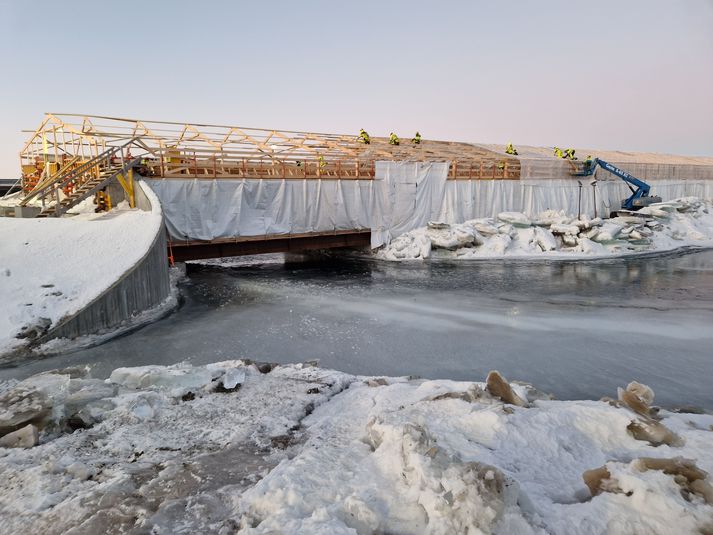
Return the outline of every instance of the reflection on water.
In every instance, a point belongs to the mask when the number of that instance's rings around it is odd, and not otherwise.
[[[588,262],[518,261],[442,261],[396,264],[356,258],[322,258],[283,262],[281,257],[271,256],[238,260],[225,265],[190,265],[187,280],[180,286],[185,300],[178,312],[159,322],[95,348],[23,364],[18,368],[0,370],[0,378],[22,377],[41,370],[86,362],[94,363],[96,376],[104,375],[116,367],[186,360],[197,364],[238,357],[289,363],[319,358],[322,365],[360,374],[416,375],[434,378],[483,380],[489,369],[498,369],[510,378],[529,381],[561,398],[595,398],[616,393],[616,387],[635,379],[652,385],[663,405],[692,404],[713,408],[713,391],[708,383],[713,374],[713,252]]]

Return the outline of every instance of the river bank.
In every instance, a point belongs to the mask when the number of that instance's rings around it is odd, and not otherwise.
[[[0,396],[5,407],[0,423],[3,435],[12,424],[40,443],[27,449],[0,449],[0,509],[5,529],[14,532],[37,530],[47,533],[133,531],[159,533],[269,533],[276,532],[345,533],[448,533],[472,530],[507,534],[592,532],[597,533],[708,533],[713,512],[713,488],[708,474],[713,470],[713,415],[671,413],[653,408],[654,393],[637,382],[610,394],[618,401],[558,401],[526,384],[505,382],[493,372],[484,383],[385,377],[360,377],[303,364],[280,366],[229,360],[204,366],[119,368],[105,381],[93,379],[80,367],[33,376],[21,383],[4,383]]]

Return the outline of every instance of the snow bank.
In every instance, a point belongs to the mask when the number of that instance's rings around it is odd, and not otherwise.
[[[0,316],[0,354],[8,352],[41,335],[66,316],[74,314],[100,295],[145,255],[160,229],[162,219],[159,207],[152,212],[125,208],[99,214],[85,213],[73,217],[34,219],[0,218],[0,300],[3,312]],[[151,192],[147,192],[153,201],[158,202]]]
[[[669,251],[688,246],[713,247],[713,203],[692,197],[686,197],[663,203],[654,204],[639,211],[637,216],[622,216],[606,220],[585,218],[579,219],[561,212],[550,210],[539,214],[531,220],[525,214],[514,212],[502,212],[495,218],[476,219],[453,225],[435,223],[403,234],[375,253],[378,258],[389,260],[407,260],[422,259],[434,256],[441,258],[461,258],[526,257],[593,258],[658,251]]]
[[[40,444],[31,448],[0,448],[0,512],[6,532],[76,532],[240,533],[552,533],[695,533],[710,529],[713,516],[713,415],[664,412],[652,406],[653,391],[635,382],[618,393],[619,400],[556,402],[527,384],[507,382],[492,372],[486,384],[401,378],[363,378],[302,364],[281,366],[230,360],[206,366],[175,365],[117,369],[106,382],[90,378],[82,368],[52,372],[0,387],[0,435],[18,427],[37,426]],[[664,429],[669,439],[654,445]]]

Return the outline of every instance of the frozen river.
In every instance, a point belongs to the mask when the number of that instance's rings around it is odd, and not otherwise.
[[[22,377],[47,369],[92,362],[98,377],[119,366],[172,363],[184,360],[196,364],[240,357],[282,363],[319,359],[322,366],[359,374],[409,375],[464,380],[483,380],[490,369],[498,369],[511,379],[526,380],[562,399],[616,397],[616,388],[636,379],[653,387],[660,405],[692,405],[713,408],[713,251],[688,254],[588,262],[465,261],[398,264],[352,258],[285,263],[275,256],[248,259],[235,266],[191,266],[181,289],[184,300],[180,309],[165,319],[94,348],[24,363],[20,367],[0,369],[0,378]]]

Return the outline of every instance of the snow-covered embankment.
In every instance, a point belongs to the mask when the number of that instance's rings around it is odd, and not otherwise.
[[[686,197],[663,203],[655,204],[640,210],[636,216],[629,215],[608,219],[577,218],[560,211],[549,210],[531,218],[519,212],[502,212],[495,218],[476,219],[453,225],[437,223],[405,233],[375,253],[380,258],[390,260],[411,260],[437,256],[441,258],[553,257],[560,258],[597,258],[645,252],[669,251],[684,247],[713,247],[713,203],[693,197]]]
[[[653,408],[653,391],[635,382],[618,392],[617,400],[557,401],[527,385],[507,382],[495,371],[482,383],[379,377],[357,377],[308,365],[271,366],[235,360],[197,367],[182,365],[116,369],[107,381],[89,378],[82,368],[46,373],[0,389],[0,515],[8,532],[79,533],[137,532],[166,533],[457,533],[545,534],[600,533],[710,533],[713,517],[713,415],[676,413]]]
[[[142,260],[162,231],[162,215],[159,201],[150,189],[141,183],[141,194],[146,195],[151,210],[129,209],[125,201],[110,212],[94,214],[90,199],[79,215],[60,218],[30,219],[0,218],[0,308],[0,355],[18,349],[40,338],[63,321],[81,311],[110,288]]]

